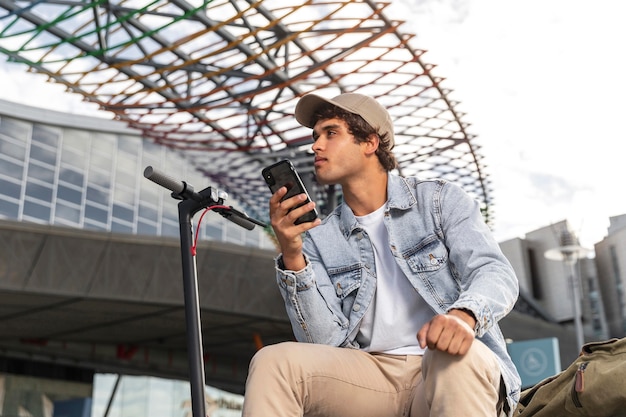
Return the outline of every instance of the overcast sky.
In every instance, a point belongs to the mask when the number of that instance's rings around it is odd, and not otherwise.
[[[477,135],[493,186],[495,213],[494,232],[498,241],[524,236],[527,232],[567,219],[580,237],[582,245],[590,248],[605,236],[610,216],[626,214],[626,188],[621,182],[625,176],[624,146],[626,139],[622,122],[626,117],[626,62],[624,56],[626,1],[620,0],[395,0],[386,12],[390,17],[407,20],[401,30],[417,34],[417,46],[428,51],[423,60],[437,65],[435,75],[447,78],[444,86],[454,90],[452,97],[461,102],[458,110],[468,113],[464,120],[471,124],[470,132]],[[0,98],[32,105],[85,114],[96,114],[96,107],[82,101],[82,97],[67,94],[62,86],[44,82],[45,78],[27,73],[24,66],[1,62],[0,67]]]
[[[626,118],[626,61],[624,54],[626,1],[617,0],[401,0],[393,2],[393,15],[404,16],[408,23],[402,29],[416,33],[418,47],[429,51],[423,58],[438,65],[436,72],[447,79],[446,87],[454,89],[453,97],[461,101],[460,110],[467,112],[466,121],[472,124],[470,131],[478,136],[493,184],[495,213],[494,231],[499,241],[519,236],[536,229],[566,219],[580,236],[582,245],[591,247],[605,236],[610,216],[626,214],[625,155],[626,136],[623,123]]]

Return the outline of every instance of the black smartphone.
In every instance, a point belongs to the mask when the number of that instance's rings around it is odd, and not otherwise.
[[[284,186],[287,188],[287,192],[281,201],[299,194],[305,193],[307,198],[299,207],[311,201],[310,197],[301,179],[291,161],[287,160],[283,160],[263,169],[262,174],[265,181],[273,194],[280,188]],[[316,219],[318,216],[317,210],[313,209],[296,220],[295,224],[300,224],[306,222],[310,222]]]

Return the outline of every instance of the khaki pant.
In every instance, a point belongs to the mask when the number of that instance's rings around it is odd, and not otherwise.
[[[257,352],[250,365],[242,417],[426,417],[499,416],[503,399],[502,395],[500,369],[495,356],[485,345],[475,340],[470,350],[465,356],[455,356],[436,351],[428,351],[424,357],[398,355],[372,354],[353,349],[339,348],[315,344],[288,342],[267,346]]]

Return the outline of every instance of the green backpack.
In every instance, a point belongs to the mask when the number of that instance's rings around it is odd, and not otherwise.
[[[523,391],[514,416],[521,417],[561,417],[576,416],[615,417],[626,416],[626,338],[597,342],[588,343],[583,346],[580,356],[566,369],[560,373],[544,380],[534,386]]]

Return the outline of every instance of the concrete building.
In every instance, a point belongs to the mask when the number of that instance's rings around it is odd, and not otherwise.
[[[607,237],[595,245],[595,257],[590,249],[586,255],[582,254],[574,266],[574,276],[579,282],[581,315],[585,341],[606,339],[612,337],[624,337],[626,333],[625,323],[626,299],[624,294],[626,251],[626,215],[611,218]],[[521,291],[537,303],[551,321],[573,328],[575,316],[572,282],[572,274],[565,262],[555,261],[546,257],[546,252],[562,247],[561,237],[563,232],[571,230],[566,220],[527,233],[524,238],[501,242],[502,249],[513,265],[519,278]]]
[[[605,311],[609,334],[612,337],[623,337],[626,333],[626,214],[619,216],[611,217],[607,235],[602,241],[595,244],[596,263],[598,271],[599,283],[599,288]]]

